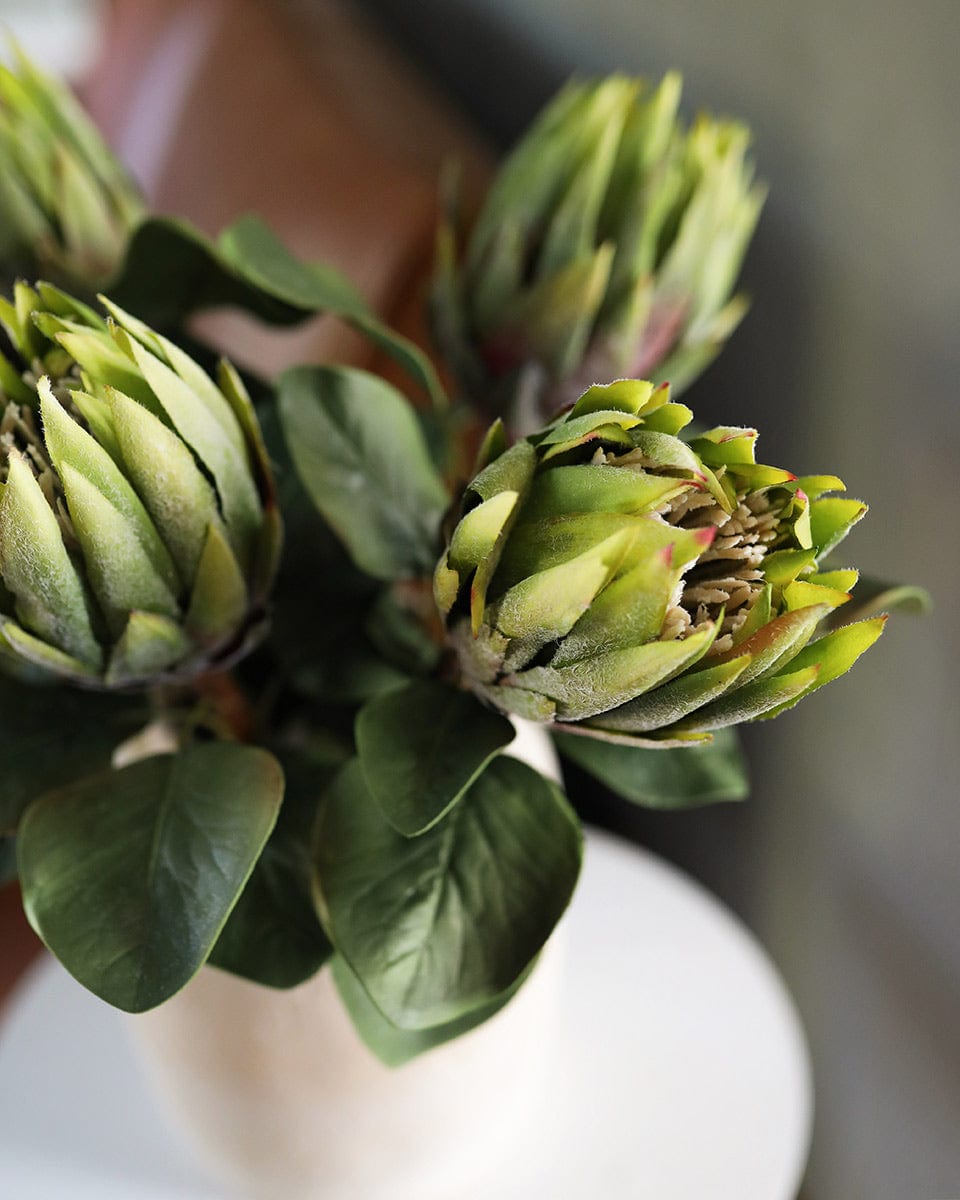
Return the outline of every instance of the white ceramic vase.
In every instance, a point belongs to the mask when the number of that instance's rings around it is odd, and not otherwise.
[[[327,970],[291,991],[275,991],[207,967],[175,997],[151,1013],[128,1019],[128,1027],[162,1102],[208,1168],[239,1193],[267,1200],[445,1200],[476,1187],[478,1179],[490,1174],[522,1133],[526,1116],[536,1111],[557,1021],[563,932],[547,945],[529,981],[506,1007],[482,1026],[395,1069],[384,1067],[357,1038]],[[551,742],[541,728],[523,726],[510,752],[556,778],[558,769]]]

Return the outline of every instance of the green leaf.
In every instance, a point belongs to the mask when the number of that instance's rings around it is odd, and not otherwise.
[[[23,810],[35,797],[80,777],[108,767],[113,749],[147,720],[147,708],[128,696],[124,697],[54,685],[23,683],[0,672],[0,787],[0,832],[13,832]]]
[[[288,250],[272,230],[253,214],[242,217],[220,235],[219,246],[222,255],[242,277],[260,287],[264,292],[309,313],[324,311],[339,316],[363,333],[377,346],[396,360],[438,405],[445,405],[445,396],[429,358],[412,342],[392,330],[376,317],[350,282],[329,266],[301,262]]]
[[[366,785],[392,826],[406,837],[418,836],[439,821],[462,796],[494,756],[516,736],[509,720],[483,706],[474,696],[432,680],[419,680],[369,701],[356,720],[357,749]]]
[[[493,1016],[511,1000],[535,968],[536,960],[507,991],[490,1003],[474,1010],[457,1020],[422,1030],[403,1030],[390,1023],[373,1002],[342,956],[336,954],[330,962],[333,978],[339,994],[359,1036],[366,1046],[387,1066],[398,1067],[422,1053],[468,1032]]]
[[[419,615],[389,588],[384,588],[372,604],[364,626],[366,636],[386,661],[406,673],[420,676],[436,672],[443,650],[425,627]]]
[[[119,275],[107,289],[113,300],[155,327],[180,327],[191,314],[210,307],[235,306],[266,322],[284,325],[296,323],[317,312],[328,312],[351,324],[392,357],[437,404],[445,403],[444,393],[429,359],[415,344],[393,331],[376,317],[350,282],[328,266],[299,262],[268,227],[254,215],[246,215],[222,232],[216,244],[185,223],[167,218],[151,218],[136,228]]]
[[[847,621],[854,617],[860,618],[882,613],[896,612],[913,615],[928,615],[933,609],[932,598],[927,590],[916,585],[900,584],[862,575],[857,582],[852,604],[836,615],[839,620]],[[814,577],[818,582],[825,577]]]
[[[265,321],[286,325],[303,319],[303,311],[264,291],[236,271],[220,253],[214,243],[185,222],[165,217],[152,217],[140,224],[131,238],[122,267],[107,289],[112,300],[154,327],[177,327],[192,313],[211,307],[236,306]]]
[[[447,818],[416,839],[406,839],[394,831],[367,790],[358,759],[347,764],[326,795],[318,828],[316,871],[317,900],[328,934],[372,999],[391,1022],[404,1029],[424,1029],[452,1021],[493,1002],[515,982],[539,952],[568,903],[578,875],[582,849],[581,828],[560,789],[520,762],[501,755],[490,764]]]
[[[322,515],[341,539],[356,564],[370,575],[386,580],[431,572],[439,554],[439,525],[449,498],[430,460],[428,449],[412,409],[400,393],[372,374],[352,368],[297,367],[282,374],[278,387],[279,409],[289,450],[302,482]]]
[[[747,765],[735,734],[728,730],[719,730],[711,744],[687,748],[651,749],[616,744],[589,737],[555,732],[555,740],[561,753],[624,798],[647,807],[662,809],[683,809],[717,802],[744,800],[749,794]]]
[[[107,1002],[126,1011],[141,1012],[158,1005],[182,988],[206,960],[275,823],[283,791],[283,776],[277,761],[262,749],[226,743],[195,745],[182,753],[149,758],[124,769],[93,776],[41,796],[25,812],[18,833],[18,858],[25,910],[34,929],[77,980]]]
[[[333,951],[316,914],[311,895],[312,862],[310,852],[311,835],[322,791],[340,760],[328,755],[324,761],[308,761],[303,755],[283,755],[286,788],[278,820],[207,962],[231,973],[274,988],[291,988],[313,976],[330,956]]]

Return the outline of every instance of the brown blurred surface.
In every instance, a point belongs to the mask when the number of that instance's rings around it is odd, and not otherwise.
[[[419,297],[432,260],[438,174],[443,161],[453,155],[462,165],[468,189],[484,178],[488,160],[476,136],[453,116],[437,94],[348,5],[326,0],[306,5],[241,0],[116,0],[109,10],[100,62],[85,90],[85,100],[115,148],[130,165],[158,211],[175,213],[213,235],[244,212],[255,211],[272,225],[298,255],[328,263],[347,273],[374,308],[418,340],[425,341]],[[239,316],[220,314],[204,322],[204,331],[245,364],[266,373],[290,362],[322,359],[374,363],[367,347],[342,326],[325,319],[280,335],[267,333]]]
[[[0,1018],[6,1000],[29,965],[43,950],[42,945],[27,923],[22,910],[18,888],[11,884],[0,888]]]

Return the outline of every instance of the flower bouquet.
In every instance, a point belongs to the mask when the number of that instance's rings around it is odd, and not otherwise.
[[[633,802],[670,809],[745,797],[748,785],[734,727],[777,716],[846,671],[881,634],[887,609],[922,603],[918,590],[863,583],[834,551],[867,510],[834,475],[802,475],[755,460],[756,430],[737,425],[703,428],[677,395],[713,358],[746,310],[735,281],[762,204],[742,124],[703,116],[689,127],[678,114],[680,79],[571,84],[553,101],[503,165],[476,220],[464,222],[454,189],[446,189],[429,310],[451,396],[426,351],[383,324],[348,280],[325,265],[298,261],[259,219],[245,216],[212,241],[182,222],[153,215],[68,93],[22,58],[0,73],[0,265],[10,288],[0,303],[0,699],[3,716],[0,865],[20,883],[26,916],[48,947],[83,985],[116,1008],[139,1013],[172,998],[207,963],[271,988],[291,988],[327,969],[370,1052],[397,1065],[486,1021],[521,989],[574,892],[581,860],[581,826],[561,787],[510,754],[517,720],[539,724],[563,755]],[[190,332],[197,311],[226,304],[278,326],[324,312],[351,324],[395,361],[408,385],[338,363],[300,365],[271,380],[236,370]]]

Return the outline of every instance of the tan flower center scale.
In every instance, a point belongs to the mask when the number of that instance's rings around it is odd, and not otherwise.
[[[663,514],[668,523],[687,529],[715,526],[717,530],[714,540],[682,579],[665,617],[662,639],[671,640],[695,632],[724,613],[722,626],[707,656],[724,653],[732,647],[735,635],[744,622],[765,584],[761,566],[765,554],[777,537],[778,512],[771,507],[766,493],[758,492],[740,497],[736,510],[728,515],[709,494],[689,491],[671,503]]]

